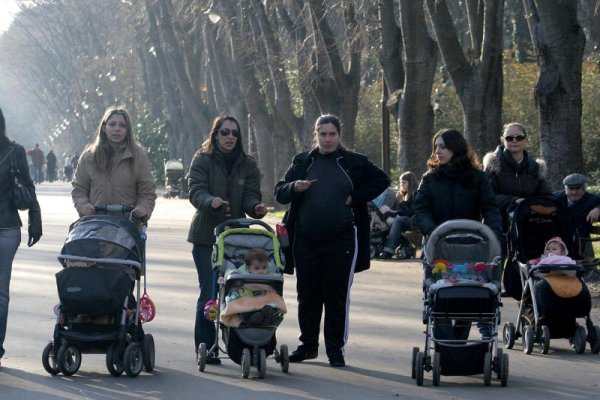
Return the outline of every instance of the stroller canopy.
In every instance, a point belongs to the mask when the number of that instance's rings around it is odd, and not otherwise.
[[[564,241],[568,249],[570,258],[579,259],[579,240],[573,215],[569,209],[553,198],[545,197],[532,197],[524,200],[516,207],[512,220],[509,238],[510,248],[516,252],[517,259],[523,263],[540,256],[544,250],[545,243],[551,238],[557,236]]]
[[[184,171],[184,166],[182,161],[180,160],[169,160],[165,162],[165,171]]]
[[[424,250],[425,258],[426,262],[430,263],[437,259],[444,259],[451,262],[493,262],[496,257],[500,257],[500,244],[494,232],[486,225],[474,220],[458,219],[445,222],[437,227],[431,234],[427,240]]]
[[[115,215],[94,215],[81,218],[71,225],[68,236],[63,246],[59,259],[64,266],[67,259],[71,256],[100,259],[109,259],[133,261],[137,263],[143,264],[143,243],[137,228],[127,217]]]

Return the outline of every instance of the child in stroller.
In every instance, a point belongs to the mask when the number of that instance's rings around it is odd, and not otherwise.
[[[64,268],[56,274],[58,292],[60,303],[55,309],[57,316],[53,338],[43,350],[42,363],[47,372],[54,375],[60,372],[69,377],[79,370],[83,353],[106,353],[106,367],[111,375],[118,376],[124,372],[131,377],[138,376],[144,366],[148,373],[154,369],[154,341],[152,335],[143,333],[141,327],[140,304],[133,299],[133,290],[137,286],[137,299],[140,299],[140,276],[145,274],[144,237],[135,225],[124,213],[130,214],[132,209],[118,205],[109,205],[95,208],[97,213],[102,211],[118,215],[100,214],[82,217],[71,225],[68,236],[58,258]]]
[[[215,228],[216,241],[213,250],[213,267],[218,273],[218,305],[215,320],[216,338],[213,344],[200,343],[197,354],[198,369],[204,371],[208,355],[215,353],[217,349],[227,354],[232,361],[240,364],[243,378],[248,378],[252,366],[256,366],[258,378],[264,378],[266,374],[266,357],[273,354],[276,362],[280,363],[283,372],[287,374],[289,366],[289,353],[287,345],[281,345],[279,351],[276,348],[275,333],[286,311],[282,296],[283,292],[283,268],[282,255],[276,235],[269,225],[259,220],[242,218],[225,221]],[[251,258],[261,258],[260,253],[266,253],[268,261],[266,274],[253,274]],[[219,349],[219,328],[226,350]],[[261,228],[250,228],[258,224]]]
[[[225,297],[225,309],[221,312],[221,316],[223,324],[230,327],[241,327],[269,325],[287,311],[283,298],[270,286],[261,284],[240,284],[232,287]],[[238,268],[225,272],[230,275],[237,273],[259,275],[269,275],[269,261],[267,252],[261,248],[248,249],[245,255],[245,264]],[[220,282],[224,285],[225,281],[222,277]],[[274,273],[275,277],[279,273]]]
[[[552,198],[536,197],[526,199],[518,205],[513,214],[509,236],[509,255],[505,269],[505,281],[520,282],[521,290],[513,295],[520,302],[516,325],[511,321],[505,323],[503,329],[503,339],[506,348],[511,349],[516,339],[522,337],[523,351],[527,354],[531,353],[536,343],[541,353],[545,354],[549,351],[550,339],[566,338],[573,344],[577,353],[583,353],[588,341],[593,354],[600,352],[600,328],[594,325],[590,317],[591,305],[591,296],[586,284],[581,277],[585,272],[585,268],[579,264],[572,262],[572,258],[579,259],[576,233],[572,217],[568,209]],[[553,256],[540,259],[539,263],[531,259],[553,242],[558,243],[571,256],[558,260]],[[577,324],[577,318],[584,318],[586,327]],[[507,274],[518,275],[511,277]]]
[[[500,317],[499,284],[500,262],[500,246],[495,234],[490,228],[483,224],[472,220],[450,220],[437,227],[427,239],[424,249],[424,300],[423,323],[426,324],[424,352],[420,352],[418,347],[413,348],[412,377],[422,386],[424,371],[432,371],[434,386],[440,385],[440,375],[471,375],[483,373],[484,384],[489,387],[493,370],[504,387],[508,382],[508,355],[498,348],[497,330]],[[468,331],[473,322],[488,333],[480,339],[468,339]]]

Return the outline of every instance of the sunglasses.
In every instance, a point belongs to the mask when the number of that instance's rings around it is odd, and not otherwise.
[[[224,129],[219,129],[219,131],[218,131],[221,136],[229,136],[230,134],[237,138],[238,136],[239,138],[239,131],[234,129],[234,130],[227,129],[223,128]]]
[[[511,142],[515,141],[520,142],[526,139],[526,136],[524,135],[519,135],[515,136],[504,136],[504,138],[507,142]]]

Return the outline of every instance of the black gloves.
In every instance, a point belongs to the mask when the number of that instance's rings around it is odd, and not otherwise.
[[[42,226],[41,211],[37,199],[33,206],[29,209],[28,214],[29,219],[28,228],[28,234],[29,236],[28,243],[29,248],[39,241],[42,235]]]

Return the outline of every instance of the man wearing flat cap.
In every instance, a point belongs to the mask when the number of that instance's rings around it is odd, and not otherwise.
[[[589,238],[593,223],[598,221],[600,216],[600,196],[586,191],[586,186],[587,180],[586,176],[579,173],[574,173],[565,177],[563,181],[564,187],[564,191],[555,192],[554,195],[558,201],[568,206],[571,211],[572,211],[579,234],[583,238]],[[585,257],[593,257],[593,250],[591,246],[586,246],[583,252]]]

